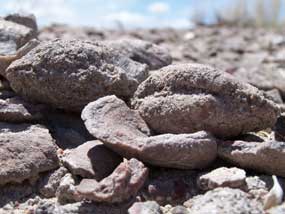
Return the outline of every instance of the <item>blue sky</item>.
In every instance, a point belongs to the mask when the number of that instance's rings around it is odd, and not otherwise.
[[[0,16],[4,15],[10,12],[15,12],[19,11],[28,12],[33,12],[37,17],[39,25],[42,26],[54,23],[64,23],[76,26],[80,25],[102,27],[112,27],[116,26],[116,22],[119,21],[126,26],[131,27],[174,27],[181,28],[191,26],[190,17],[194,14],[201,11],[205,15],[205,19],[209,22],[213,21],[215,11],[219,9],[229,7],[233,0],[0,0]]]

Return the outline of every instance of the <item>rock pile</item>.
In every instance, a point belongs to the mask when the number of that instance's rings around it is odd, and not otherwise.
[[[266,34],[270,43],[260,48],[259,42],[247,45],[247,36],[251,31],[246,29],[239,34],[229,28],[198,28],[190,32],[165,30],[116,32],[63,26],[53,26],[39,32],[34,17],[26,14],[11,14],[0,21],[0,213],[110,213],[150,214],[229,213],[274,213],[284,209],[284,205],[277,206],[282,202],[285,172],[284,115],[281,115],[284,95],[282,83],[282,51],[278,47],[283,45],[283,40],[275,34]],[[273,81],[267,69],[273,69],[279,81]],[[257,41],[266,41],[264,34],[260,34]],[[270,175],[279,175],[274,180],[273,189]],[[275,196],[279,199],[272,203],[267,199]],[[255,66],[262,69],[254,72]],[[232,38],[231,42],[222,38]]]

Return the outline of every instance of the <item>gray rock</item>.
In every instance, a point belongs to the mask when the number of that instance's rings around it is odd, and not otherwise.
[[[177,168],[186,168],[190,169],[195,168],[201,168],[206,166],[214,160],[216,156],[216,141],[210,134],[203,131],[191,134],[182,134],[178,135],[172,134],[168,134],[149,137],[150,132],[146,124],[140,116],[137,111],[132,110],[121,100],[114,96],[106,96],[88,104],[84,109],[81,116],[89,132],[95,137],[103,142],[106,146],[125,157],[129,158],[134,157],[140,160],[154,165]]]
[[[0,185],[12,182],[20,183],[26,179],[34,179],[41,172],[49,171],[58,167],[57,148],[52,139],[47,129],[41,126],[37,125],[22,124],[18,125],[14,125],[6,123],[0,123],[0,169],[1,167],[0,176]]]
[[[135,159],[129,159],[131,160],[126,160],[117,167],[111,175],[98,182],[92,179],[83,179],[80,184],[76,188],[76,196],[80,199],[88,199],[97,202],[117,203],[121,202],[126,201],[132,197],[136,196],[138,192],[144,184],[147,178],[148,174],[148,170],[142,163]]]
[[[34,35],[37,36],[37,32],[38,28],[36,20],[36,18],[33,14],[17,13],[12,13],[14,14],[10,14],[4,17],[5,20],[13,22],[27,27],[33,30]]]
[[[67,174],[68,170],[66,168],[62,167],[60,167],[60,168],[52,172],[50,172],[46,175],[41,178],[39,182],[39,190],[40,194],[47,198],[55,197],[56,191],[59,185],[62,178],[63,177]]]
[[[32,29],[25,26],[9,21],[3,20],[5,19],[0,19],[0,55],[8,55],[15,54],[17,49],[18,49],[24,45],[30,40],[34,38],[33,31]]]
[[[55,194],[57,199],[60,204],[72,203],[76,201],[75,190],[75,186],[77,181],[73,178],[72,174],[68,173],[61,178],[61,179],[58,187]]]
[[[99,98],[106,95],[114,94],[122,98],[128,99],[132,96],[139,83],[146,78],[148,73],[145,65],[143,65],[115,52],[101,43],[76,40],[60,40],[58,39],[47,42],[43,42],[23,57],[13,62],[6,71],[5,75],[14,91],[23,96],[31,100],[43,103],[49,104],[54,107],[76,112],[80,112],[86,104]]]
[[[190,213],[187,208],[183,207],[185,206],[180,206],[180,205],[175,207],[171,210],[171,214],[190,214]]]
[[[134,96],[133,104],[134,108],[138,110],[143,118],[150,127],[152,129],[158,133],[190,133],[201,130],[208,131],[220,137],[227,137],[234,136],[251,131],[260,130],[273,126],[279,114],[279,109],[272,101],[265,98],[262,92],[252,86],[238,81],[228,74],[219,71],[211,67],[198,64],[180,64],[165,67],[154,73],[139,86]]]
[[[218,187],[222,187],[239,188],[245,185],[246,173],[244,170],[235,167],[229,168],[224,167],[220,167],[220,168],[214,170],[208,173],[201,175],[198,179],[198,183],[199,187],[203,190],[210,190]]]
[[[160,208],[159,204],[158,204],[154,201],[148,201],[146,202],[138,202],[134,203],[130,208],[129,207],[128,214],[163,214]]]
[[[218,153],[219,157],[240,167],[243,168],[253,169],[258,171],[281,176],[285,177],[285,143],[283,142],[272,141],[258,142],[253,142],[235,141],[233,142],[229,141],[219,143],[218,148]]]
[[[264,214],[262,203],[254,199],[248,194],[238,189],[232,189],[227,187],[225,188],[217,188],[213,190],[207,192],[206,194],[197,196],[185,202],[183,205],[190,208],[190,213],[193,214],[209,213],[211,211],[210,213],[236,214],[244,213],[253,214]]]
[[[98,181],[106,177],[113,172],[114,169],[121,163],[123,159],[118,155],[104,146],[104,144],[98,140],[92,140],[94,141],[89,141],[81,145],[74,149],[67,151],[66,149],[64,155],[62,159],[64,165],[75,175],[79,175],[84,178],[92,178]]]
[[[272,89],[268,91],[265,91],[265,96],[266,96],[270,99],[274,101],[275,103],[279,104],[283,104],[283,101],[280,93],[278,89]]]
[[[127,56],[133,60],[148,65],[149,69],[154,70],[168,65],[172,63],[172,58],[167,49],[150,42],[142,40],[136,39],[124,38],[122,38],[118,40],[108,40],[103,43],[116,50],[120,53]]]
[[[10,122],[15,123],[26,122],[35,121],[41,119],[43,116],[41,112],[42,112],[45,107],[42,105],[38,105],[30,103],[27,102],[19,97],[12,97],[14,98],[9,98],[5,100],[1,99],[0,100],[0,121]]]

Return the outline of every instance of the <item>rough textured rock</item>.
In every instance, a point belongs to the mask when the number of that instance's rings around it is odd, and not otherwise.
[[[178,206],[174,207],[171,211],[171,214],[190,214],[189,210],[183,206]]]
[[[231,168],[221,167],[203,175],[198,178],[198,183],[199,187],[203,190],[210,190],[218,187],[222,187],[239,188],[245,185],[246,173],[244,170],[234,167]]]
[[[6,71],[5,75],[14,91],[21,95],[34,101],[50,104],[55,107],[71,111],[81,111],[85,105],[105,95],[114,94],[122,98],[128,98],[132,96],[138,85],[142,81],[147,77],[147,73],[146,65],[143,65],[115,52],[101,43],[76,40],[61,40],[57,39],[49,42],[43,42],[23,57],[13,62]]]
[[[98,181],[106,177],[113,172],[114,169],[121,163],[123,159],[118,155],[104,146],[101,141],[96,140],[92,141],[89,141],[81,145],[76,148],[69,151],[64,150],[66,151],[62,159],[64,165],[75,175],[79,175],[84,178],[93,178]]]
[[[211,67],[198,64],[178,64],[165,67],[154,73],[138,86],[133,102],[133,106],[140,112],[140,114],[149,126],[158,133],[190,133],[201,130],[208,131],[220,137],[227,137],[234,136],[251,131],[259,130],[273,126],[279,114],[278,108],[272,101],[265,98],[262,92],[254,87],[236,80],[230,75],[219,71]]]
[[[0,55],[6,55],[15,54],[17,49],[21,47],[34,37],[32,29],[22,25],[9,21],[3,20],[5,19],[0,19]]]
[[[33,14],[17,13],[12,13],[14,14],[10,14],[4,17],[5,20],[13,22],[27,27],[33,30],[34,36],[38,35],[37,34],[38,29],[37,25],[36,18]]]
[[[39,190],[40,194],[47,198],[50,198],[55,196],[56,192],[57,189],[60,184],[61,179],[66,175],[68,171],[66,168],[62,167],[60,167],[60,168],[52,172],[49,172],[47,175],[40,179],[39,184]]]
[[[219,157],[236,165],[242,168],[254,169],[255,170],[271,174],[274,174],[285,177],[285,143],[283,142],[272,141],[258,142],[230,141],[227,141],[219,143],[218,148],[218,153]]]
[[[83,198],[98,202],[104,202],[113,203],[122,202],[127,200],[136,195],[146,180],[148,175],[148,170],[142,163],[135,159],[130,159],[125,161],[118,166],[111,175],[107,177],[99,182],[95,180],[91,179],[83,179],[80,184],[76,188],[76,194],[79,198]]]
[[[166,48],[162,47],[150,42],[142,40],[136,39],[124,38],[124,39],[105,41],[104,44],[116,50],[122,54],[127,56],[135,61],[148,65],[149,69],[154,70],[168,65],[171,64],[172,60],[168,50]]]
[[[128,212],[128,214],[162,214],[162,212],[160,208],[159,204],[158,204],[154,201],[149,201],[145,202],[137,202],[132,205],[129,209]]]
[[[26,179],[32,179],[38,176],[38,173],[54,169],[58,166],[58,160],[56,152],[57,149],[55,144],[47,129],[38,125],[33,125],[25,124],[15,125],[4,123],[0,123],[0,185],[12,182],[16,182],[18,183],[23,181]]]
[[[9,98],[5,100],[1,99],[0,100],[0,121],[11,122],[17,122],[15,123],[24,122],[28,122],[38,120],[42,118],[42,114],[41,112],[43,111],[44,107],[43,105],[37,105],[29,103],[25,101],[19,97],[12,97],[14,98]]]
[[[55,194],[56,194],[57,199],[60,204],[71,203],[75,202],[76,201],[75,192],[75,186],[77,181],[72,177],[72,174],[68,173],[64,175],[60,181],[60,182]]]
[[[184,203],[185,206],[190,208],[190,213],[193,214],[209,213],[210,210],[212,214],[213,213],[234,214],[246,213],[251,214],[260,214],[264,213],[261,202],[254,199],[248,194],[242,191],[237,189],[225,188],[216,188],[216,189],[209,191],[203,195],[197,196]]]
[[[216,156],[216,141],[210,134],[203,131],[191,134],[182,134],[178,135],[172,134],[168,134],[149,137],[148,136],[150,132],[146,124],[136,111],[132,110],[121,100],[113,96],[107,96],[88,104],[84,109],[81,116],[89,132],[95,137],[103,142],[106,146],[125,157],[134,157],[146,162],[156,165],[161,166],[179,168],[201,168],[206,166],[214,160]]]

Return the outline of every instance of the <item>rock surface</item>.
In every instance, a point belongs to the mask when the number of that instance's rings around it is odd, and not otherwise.
[[[76,40],[61,40],[57,39],[49,42],[43,42],[23,57],[13,62],[6,71],[5,75],[14,91],[23,96],[33,101],[49,104],[54,107],[76,112],[81,111],[86,104],[99,98],[106,95],[113,94],[126,99],[131,97],[136,89],[139,83],[147,77],[147,71],[146,66],[136,62],[126,57],[116,53],[101,43]]]
[[[263,96],[263,93],[254,87],[236,80],[230,75],[221,72],[211,67],[198,64],[181,64],[177,65],[170,65],[154,73],[139,86],[135,94],[133,105],[139,112],[150,128],[159,133],[190,133],[201,130],[208,131],[220,137],[227,137],[234,136],[251,131],[261,130],[265,128],[273,126],[279,114],[279,110],[275,104]]]
[[[193,214],[209,213],[210,210],[212,214],[213,213],[234,214],[246,213],[255,214],[260,214],[264,213],[261,202],[254,199],[248,194],[242,191],[237,189],[225,188],[218,188],[207,192],[206,194],[197,196],[184,203],[185,206],[190,208],[190,213]]]
[[[230,141],[225,142],[221,142],[218,146],[218,153],[219,157],[232,163],[240,167],[249,169],[253,169],[262,172],[279,175],[285,177],[285,142],[270,141],[260,142]]]
[[[234,167],[231,168],[221,167],[203,175],[198,178],[198,183],[199,187],[203,190],[209,190],[214,189],[218,187],[222,187],[239,188],[245,185],[246,173],[244,170]]]
[[[132,39],[126,38],[124,39],[116,40],[104,41],[104,44],[116,50],[120,53],[127,56],[133,60],[148,65],[149,69],[154,70],[168,65],[171,64],[172,60],[168,50],[153,43],[147,41],[136,39]]]
[[[56,151],[57,149],[47,129],[38,125],[33,125],[25,124],[15,125],[4,123],[0,123],[0,185],[13,182],[14,183],[19,183],[27,179],[33,179],[38,176],[39,173],[57,168],[58,166],[58,160]]]
[[[79,198],[83,198],[98,202],[104,202],[113,203],[122,202],[127,200],[136,195],[137,193],[144,184],[147,178],[148,174],[148,170],[142,163],[135,159],[130,159],[125,161],[118,166],[111,175],[107,177],[99,182],[95,180],[89,179],[83,179],[80,184],[76,188],[76,194]]]
[[[159,204],[158,204],[154,201],[149,201],[145,202],[137,202],[132,205],[133,206],[129,208],[128,213],[129,214],[163,214],[160,208]]]
[[[104,146],[101,141],[95,140],[93,141],[89,141],[83,144],[72,150],[66,151],[62,159],[64,165],[71,171],[73,175],[79,175],[84,178],[93,178],[98,181],[106,177],[113,172],[114,169],[120,164],[123,159],[118,155]]]
[[[139,115],[137,111],[132,110],[121,100],[113,96],[107,96],[88,104],[82,112],[82,118],[89,132],[95,137],[101,140],[106,146],[125,157],[134,157],[146,162],[156,165],[161,166],[177,168],[201,168],[206,166],[214,160],[216,156],[216,141],[210,134],[203,131],[191,134],[182,134],[178,135],[172,134],[168,134],[148,137],[150,132],[146,124]]]

